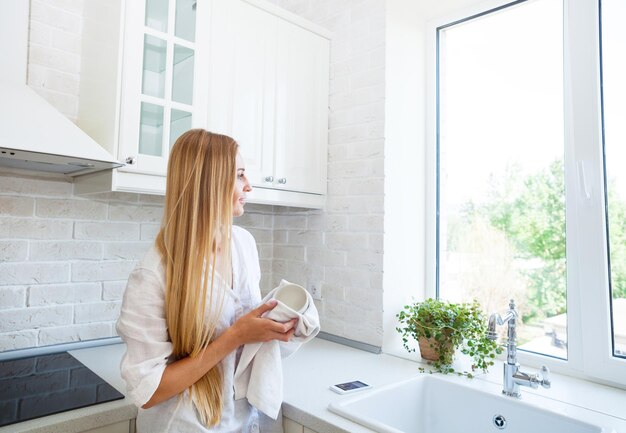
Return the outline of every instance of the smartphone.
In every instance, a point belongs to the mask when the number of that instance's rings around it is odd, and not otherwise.
[[[346,394],[366,389],[371,388],[372,386],[362,381],[352,381],[333,385],[332,384],[329,388],[333,391],[340,394]]]

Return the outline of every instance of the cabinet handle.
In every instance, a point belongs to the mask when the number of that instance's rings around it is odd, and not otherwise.
[[[130,156],[125,159],[125,163],[129,165],[134,165],[136,162],[136,157],[134,156]]]
[[[264,179],[265,182],[273,182],[274,178],[273,176],[266,176]]]
[[[287,183],[287,179],[285,178],[280,178],[279,180],[278,178],[278,183],[281,184],[285,184]]]

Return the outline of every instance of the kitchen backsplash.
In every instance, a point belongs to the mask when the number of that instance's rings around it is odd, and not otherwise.
[[[269,291],[282,277],[312,289],[321,290],[322,300],[317,302],[323,331],[377,346],[382,344],[382,286],[384,154],[385,0],[284,0],[271,2],[331,30],[334,34],[331,47],[328,190],[327,206],[323,211],[273,206],[248,205],[246,214],[234,222],[251,231],[258,243],[262,272],[262,291]],[[28,347],[112,336],[126,279],[130,271],[154,240],[162,211],[162,197],[135,194],[115,193],[93,197],[74,196],[72,183],[57,179],[0,173],[0,351]],[[32,0],[29,54],[29,85],[73,121],[76,117],[80,76],[80,42],[83,0]]]

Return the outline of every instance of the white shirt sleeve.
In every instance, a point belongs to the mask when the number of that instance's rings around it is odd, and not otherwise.
[[[121,374],[126,382],[128,395],[139,408],[150,399],[159,385],[169,357],[172,351],[172,345],[169,339],[165,314],[164,283],[155,272],[149,269],[139,267],[134,269],[129,278],[123,299],[120,316],[116,325],[117,332],[126,344],[127,350],[121,361]]]

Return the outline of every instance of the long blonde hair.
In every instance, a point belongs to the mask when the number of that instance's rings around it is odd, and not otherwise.
[[[172,148],[169,158],[163,222],[156,239],[156,246],[162,257],[166,272],[166,289],[165,304],[167,325],[173,348],[173,356],[177,359],[189,356],[197,356],[212,340],[220,316],[226,284],[231,285],[232,273],[230,243],[232,228],[232,200],[236,176],[236,164],[237,144],[232,138],[199,129],[193,129],[181,135]],[[219,363],[190,387],[190,396],[204,424],[208,426],[217,424],[221,421],[223,379]]]

